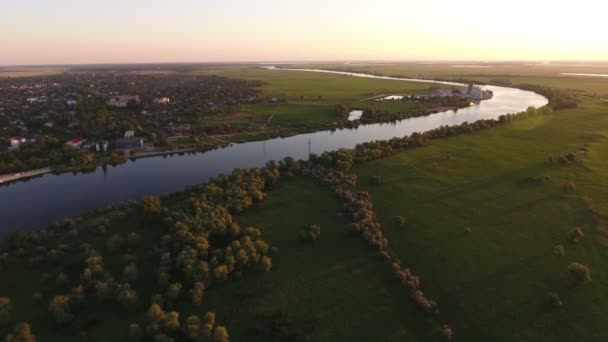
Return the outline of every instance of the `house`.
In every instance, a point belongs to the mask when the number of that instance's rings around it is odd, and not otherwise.
[[[117,139],[115,143],[117,149],[132,149],[143,148],[143,138],[137,137],[133,137],[129,138]]]
[[[169,104],[171,101],[169,97],[159,97],[161,98],[156,98],[154,99],[154,103],[159,104]]]
[[[21,145],[26,143],[27,141],[28,140],[24,137],[11,137],[10,140],[10,144],[11,148],[19,148]]]
[[[67,145],[73,148],[77,148],[81,146],[87,139],[83,137],[76,137],[66,142],[66,146]]]
[[[134,137],[134,133],[136,133],[132,130],[126,130],[124,134],[124,138],[130,138]]]
[[[139,95],[116,95],[118,96],[113,96],[107,101],[107,105],[110,106],[120,108],[125,108],[130,103],[134,103],[138,104],[140,103],[140,99]]]

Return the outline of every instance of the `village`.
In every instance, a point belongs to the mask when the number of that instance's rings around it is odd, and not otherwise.
[[[176,143],[186,143],[197,136],[213,133],[214,127],[205,125],[205,117],[237,112],[242,104],[263,101],[258,95],[259,82],[236,80],[213,76],[198,76],[173,72],[164,73],[96,71],[75,70],[71,72],[52,76],[29,78],[0,78],[0,170],[0,174],[27,170],[71,161],[80,154],[89,153],[102,155],[115,152],[128,156],[138,151],[149,153]],[[77,160],[71,164],[79,164]]]

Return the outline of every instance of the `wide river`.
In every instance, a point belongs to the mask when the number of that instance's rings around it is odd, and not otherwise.
[[[138,200],[147,195],[161,195],[183,190],[186,186],[202,182],[221,173],[228,173],[235,168],[264,166],[268,160],[278,160],[288,156],[303,160],[308,157],[309,141],[312,153],[320,153],[341,148],[351,148],[360,143],[376,140],[384,140],[430,130],[443,125],[458,125],[462,123],[494,118],[504,114],[521,112],[530,106],[539,107],[547,104],[547,99],[533,92],[503,87],[487,86],[483,88],[493,91],[494,97],[474,106],[454,111],[447,111],[424,117],[407,119],[392,123],[362,125],[354,129],[341,129],[333,131],[325,131],[263,141],[238,144],[202,153],[179,156],[155,157],[140,159],[114,167],[98,168],[93,173],[79,174],[66,173],[58,175],[49,174],[26,181],[0,186],[0,235],[11,229],[31,230],[67,217],[77,216],[91,210],[127,200]],[[307,69],[298,69],[304,72],[320,72],[362,77],[446,84],[454,83],[376,76],[364,74]]]

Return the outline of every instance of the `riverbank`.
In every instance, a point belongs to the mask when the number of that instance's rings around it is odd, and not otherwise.
[[[44,169],[39,169],[20,172],[14,173],[12,174],[0,175],[0,185],[6,184],[20,180],[23,180],[38,176],[43,175],[52,171],[50,168],[42,168]]]

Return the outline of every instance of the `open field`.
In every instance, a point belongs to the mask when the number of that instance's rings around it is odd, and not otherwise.
[[[273,270],[267,274],[250,276],[210,290],[203,308],[207,310],[215,310],[219,317],[226,317],[226,324],[231,327],[235,341],[267,341],[271,339],[269,335],[256,336],[251,334],[256,328],[261,328],[267,334],[269,319],[272,315],[285,316],[292,322],[288,326],[289,331],[301,336],[312,336],[315,341],[363,341],[380,340],[397,341],[410,340],[427,335],[422,333],[425,322],[418,317],[420,313],[409,301],[407,293],[392,279],[386,264],[359,239],[348,236],[346,220],[337,216],[340,204],[332,193],[309,179],[282,180],[281,188],[273,192],[261,208],[250,212],[239,218],[242,226],[262,227],[264,236],[269,243],[279,249],[278,256],[273,257]],[[310,224],[321,225],[321,236],[315,244],[299,241],[298,235],[301,229]]]
[[[0,78],[5,77],[24,77],[45,76],[54,75],[62,73],[68,69],[62,68],[49,68],[43,67],[39,68],[31,67],[26,68],[20,67],[0,67]]]
[[[519,340],[540,341],[605,340],[608,336],[604,318],[608,308],[608,296],[605,291],[608,281],[605,262],[608,257],[607,231],[603,222],[591,213],[586,197],[592,200],[593,206],[602,216],[608,213],[608,150],[606,146],[608,135],[608,104],[588,100],[578,109],[557,112],[548,117],[536,117],[479,133],[435,141],[429,147],[401,152],[393,157],[359,166],[355,170],[362,190],[370,191],[372,200],[393,248],[401,258],[409,261],[423,277],[426,291],[437,299],[442,310],[442,318],[453,325],[458,341],[508,341]],[[574,261],[581,262],[592,269],[593,281],[579,288],[572,288],[567,285],[567,265]],[[562,167],[556,162],[544,164],[548,156],[565,155],[572,152],[581,160]],[[544,304],[549,292],[558,293],[564,303],[563,309],[549,309]],[[586,237],[578,244],[567,242],[568,233],[575,227],[582,227]],[[393,221],[396,215],[405,216],[409,222],[406,231],[395,230]],[[571,193],[562,192],[562,182],[573,180],[577,189]],[[566,255],[560,258],[553,254],[553,247],[559,244],[564,244]],[[368,186],[371,176],[383,177],[383,185]],[[585,145],[590,151],[586,154],[577,152]],[[543,179],[538,183],[531,178]]]
[[[196,74],[207,75],[214,75],[249,80],[260,80],[266,83],[261,89],[263,95],[285,98],[289,101],[293,100],[336,103],[346,103],[363,99],[377,94],[388,93],[402,93],[409,94],[427,91],[431,85],[422,83],[387,80],[369,79],[338,75],[293,71],[270,70],[259,68],[242,68],[229,67],[225,68],[218,68],[202,69],[195,71]]]
[[[310,68],[345,69],[360,72],[369,72],[392,76],[438,79],[448,79],[459,80],[464,79],[484,82],[503,81],[510,82],[514,85],[527,84],[534,84],[582,91],[592,94],[608,95],[608,78],[579,76],[569,76],[559,75],[563,73],[575,73],[608,74],[608,63],[555,63],[550,64],[528,63],[397,63],[361,64],[311,64],[299,65],[295,67]]]

